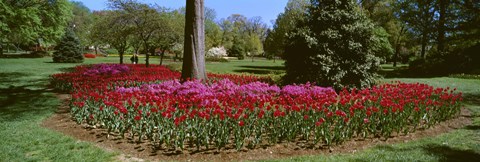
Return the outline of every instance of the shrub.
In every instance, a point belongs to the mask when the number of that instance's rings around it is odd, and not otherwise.
[[[33,58],[41,58],[47,56],[49,56],[49,53],[45,51],[34,51],[30,53],[30,56]]]
[[[230,56],[235,57],[236,57],[240,60],[241,60],[245,59],[245,55],[246,51],[244,47],[239,43],[235,43],[231,48],[228,52]]]
[[[211,48],[211,49],[207,51],[206,56],[208,58],[219,58],[228,56],[227,53],[226,49],[222,46],[223,47],[217,47]]]
[[[286,74],[284,78],[286,83],[299,83],[314,82],[322,86],[332,86],[337,90],[343,87],[368,87],[374,84],[378,76],[377,72],[380,67],[380,59],[375,56],[373,51],[374,47],[374,25],[361,11],[354,0],[343,1],[325,0],[314,0],[307,13],[308,19],[301,23],[298,27],[291,35],[285,51],[285,58]]]
[[[60,42],[59,42],[55,48],[56,51],[54,52],[53,57],[53,61],[57,63],[80,63],[84,61],[84,58],[82,52],[82,48],[80,44],[80,42],[73,31],[67,29],[67,30],[64,36]]]

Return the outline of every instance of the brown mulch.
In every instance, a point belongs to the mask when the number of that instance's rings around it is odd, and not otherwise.
[[[234,148],[220,150],[214,149],[198,152],[193,148],[182,151],[154,149],[150,142],[138,143],[128,138],[123,139],[113,136],[107,136],[106,130],[100,129],[95,129],[78,124],[72,120],[69,111],[68,103],[69,95],[65,94],[61,94],[57,96],[66,102],[59,107],[55,114],[43,122],[42,126],[62,133],[80,140],[94,143],[98,146],[107,150],[114,150],[123,153],[116,158],[120,161],[142,161],[146,160],[153,161],[233,161],[254,160],[277,159],[297,156],[342,153],[355,153],[361,150],[382,144],[388,144],[406,142],[425,137],[431,137],[457,129],[471,124],[471,112],[463,108],[459,117],[439,124],[431,128],[424,130],[417,130],[416,132],[405,135],[399,135],[388,139],[378,138],[356,139],[348,141],[343,144],[329,148],[306,148],[301,142],[295,143],[283,143],[270,146],[264,146],[254,149],[243,149],[237,152]]]

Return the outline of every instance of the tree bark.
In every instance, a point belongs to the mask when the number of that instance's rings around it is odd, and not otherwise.
[[[447,0],[439,0],[439,17],[438,26],[437,49],[440,52],[444,52],[445,48],[445,24],[446,10]]]
[[[122,51],[119,51],[120,63],[121,64],[125,63],[123,62],[124,54],[124,50],[120,50]]]
[[[3,42],[0,41],[0,55],[1,55],[5,54],[3,52]]]
[[[182,68],[182,73],[181,80],[194,79],[200,79],[204,81],[208,78],[207,77],[205,71],[205,61],[204,57],[205,47],[204,14],[204,0],[187,0],[186,3],[185,29],[184,50],[184,56]]]
[[[425,59],[426,48],[427,42],[427,34],[425,30],[422,35],[421,42],[421,58],[424,59]]]
[[[162,65],[163,64],[163,60],[164,56],[166,50],[162,50],[161,54],[160,55],[160,65]]]

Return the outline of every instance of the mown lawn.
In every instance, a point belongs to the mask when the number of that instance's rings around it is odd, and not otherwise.
[[[53,90],[48,88],[49,78],[51,74],[62,72],[79,64],[57,64],[51,63],[51,58],[31,59],[0,59],[0,140],[0,159],[7,161],[115,161],[114,157],[118,154],[102,150],[90,143],[80,141],[39,126],[42,120],[52,115],[55,111],[60,102],[54,95]],[[465,94],[467,108],[473,112],[474,123],[464,128],[447,133],[406,143],[379,146],[352,154],[342,154],[307,156],[278,160],[273,161],[480,161],[480,80],[443,77],[439,78],[392,78],[383,80],[387,82],[397,80],[408,82],[420,82],[440,87],[456,87]],[[257,59],[253,62],[248,59],[242,61],[232,60],[227,63],[207,63],[207,71],[219,73],[242,73],[265,74],[277,74],[283,72],[283,61],[261,60]],[[95,59],[87,59],[85,64],[104,63],[118,63],[118,58],[112,57],[104,58],[100,57]],[[154,58],[151,64],[158,64],[159,60]],[[167,60],[166,64],[179,64]],[[128,57],[124,61],[129,62]]]

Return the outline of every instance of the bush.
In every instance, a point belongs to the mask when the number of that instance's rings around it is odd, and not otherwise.
[[[219,58],[228,56],[227,53],[226,49],[222,46],[223,47],[216,47],[212,48],[206,52],[206,57],[209,58]]]
[[[465,73],[469,74],[473,73],[480,68],[480,64],[477,63],[480,62],[480,55],[478,55],[478,51],[480,51],[480,44],[479,44],[463,49],[456,50],[449,52],[439,53],[441,52],[435,52],[430,55],[425,59],[418,59],[410,62],[409,69],[412,73],[416,73],[418,75],[444,75],[460,73]]]
[[[73,31],[67,29],[67,30],[64,36],[60,42],[55,48],[56,52],[55,50],[53,57],[53,61],[57,63],[80,63],[84,61],[84,59],[82,49],[80,42]]]
[[[235,43],[231,48],[228,52],[230,56],[235,57],[236,57],[240,60],[241,60],[245,59],[245,55],[246,51],[244,47],[239,43]]]
[[[34,51],[30,53],[31,58],[40,58],[51,55],[46,51]]]
[[[286,74],[284,78],[286,83],[299,83],[314,82],[319,85],[324,86],[332,86],[337,90],[343,87],[349,88],[356,87],[362,88],[371,86],[375,83],[378,76],[377,72],[380,68],[380,59],[375,56],[373,51],[375,43],[374,34],[374,25],[361,11],[354,0],[344,1],[320,0],[313,0],[311,6],[306,14],[308,19],[301,23],[298,27],[291,35],[285,51],[285,58]]]

